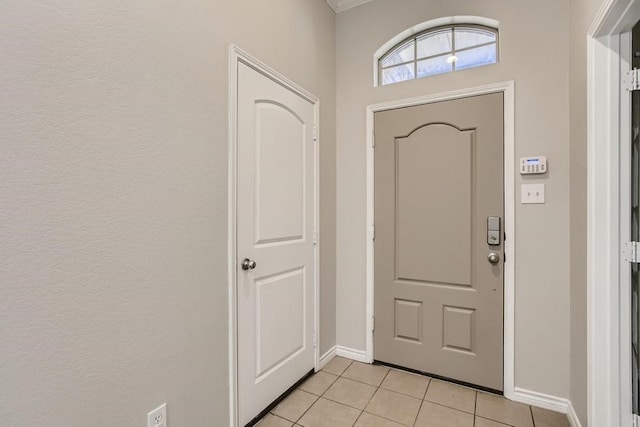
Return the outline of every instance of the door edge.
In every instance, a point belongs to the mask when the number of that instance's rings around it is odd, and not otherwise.
[[[228,332],[229,360],[228,364],[229,380],[229,426],[239,427],[238,363],[237,298],[237,286],[236,264],[237,256],[237,222],[236,218],[237,204],[237,122],[238,64],[243,63],[311,103],[314,109],[314,125],[316,129],[314,148],[314,227],[316,231],[314,250],[314,261],[315,271],[313,287],[314,332],[314,371],[318,371],[320,362],[319,345],[320,324],[319,320],[320,246],[321,245],[319,215],[320,210],[319,149],[321,139],[320,130],[320,99],[280,73],[235,45],[229,44],[228,90],[228,169],[227,173],[228,183],[228,233],[227,261],[228,285]]]
[[[366,225],[367,229],[366,258],[366,361],[371,364],[374,359],[373,347],[374,311],[374,114],[381,111],[434,103],[493,93],[503,93],[504,97],[504,165],[505,229],[508,239],[505,243],[504,286],[503,365],[503,394],[510,399],[515,398],[515,244],[516,240],[515,229],[515,207],[516,203],[515,184],[515,82],[512,80],[503,82],[424,96],[391,101],[368,105],[366,111]]]

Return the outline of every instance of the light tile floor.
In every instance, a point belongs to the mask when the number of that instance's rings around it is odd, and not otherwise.
[[[567,417],[562,414],[510,401],[498,396],[450,383],[378,365],[370,365],[336,357],[322,370],[313,375],[258,423],[258,427],[289,427],[293,426],[316,427],[338,427],[345,426],[368,427],[394,427],[398,426],[439,427],[570,427]]]

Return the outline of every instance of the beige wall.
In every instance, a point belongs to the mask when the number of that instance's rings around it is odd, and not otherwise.
[[[0,201],[0,420],[6,426],[142,426],[148,412],[162,402],[168,403],[171,426],[226,425],[228,420],[227,199],[228,43],[237,44],[321,98],[322,351],[335,345],[335,13],[321,0],[230,1],[160,0],[91,1],[81,0],[47,1],[21,0],[4,2],[0,16]]]
[[[570,5],[571,10],[570,31],[571,48],[570,53],[570,130],[571,135],[570,154],[570,204],[571,220],[570,225],[571,247],[571,345],[570,398],[573,406],[583,426],[587,426],[587,241],[587,62],[587,32],[597,12],[602,4],[602,0],[571,0]]]
[[[568,89],[569,63],[567,55],[569,48],[569,3],[552,0],[506,2],[498,0],[436,0],[428,2],[416,0],[376,0],[337,16],[337,148],[338,167],[337,172],[337,344],[361,351],[365,349],[365,239],[366,235],[365,126],[365,107],[369,104],[512,80],[516,86],[516,156],[546,154],[549,162],[549,174],[543,181],[546,185],[546,205],[516,205],[516,259],[512,261],[516,266],[516,387],[565,398],[569,397],[570,347],[569,215],[569,93]],[[386,41],[403,30],[426,20],[453,15],[475,15],[500,20],[501,60],[499,64],[377,88],[372,87],[372,54]],[[527,181],[539,181],[536,177],[525,179],[518,175],[516,181],[519,203],[519,185]]]

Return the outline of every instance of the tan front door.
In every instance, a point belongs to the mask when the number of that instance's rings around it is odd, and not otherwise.
[[[375,308],[374,359],[495,390],[503,389],[503,218],[503,94],[497,93],[375,113]]]

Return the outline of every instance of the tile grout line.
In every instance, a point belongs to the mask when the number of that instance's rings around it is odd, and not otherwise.
[[[422,398],[423,402],[426,398],[426,395],[428,391],[428,390],[431,385],[433,379],[429,377],[425,377],[428,378],[427,387],[426,386],[425,391]]]
[[[475,394],[474,405],[473,421],[473,425],[474,427],[476,426],[477,414],[477,407],[478,395],[477,390]]]
[[[453,410],[457,412],[462,412],[460,413],[471,415],[475,417],[475,414],[450,406],[441,403],[429,401],[430,400],[425,400],[422,402],[426,402],[432,405],[434,405],[445,408]],[[484,418],[486,417],[482,417],[480,418]]]
[[[328,398],[329,397],[320,396],[321,398],[331,402],[339,404],[347,407],[353,409],[360,411],[364,411],[364,409],[361,409],[357,407],[349,405],[349,404],[335,400]]]
[[[298,423],[304,416],[322,397],[326,392],[338,379],[342,377],[342,374],[336,377],[336,378],[326,390],[320,395],[319,396],[312,393],[308,393],[311,394],[317,397],[314,401],[303,413],[294,423],[294,425]],[[353,362],[353,361],[344,369],[343,374],[350,367]],[[331,401],[332,400],[324,398],[326,399],[325,400]],[[331,374],[332,373],[324,371],[327,373]],[[336,402],[334,403],[338,403],[340,402]],[[347,406],[349,405],[344,405]],[[356,409],[358,408],[353,408]]]
[[[373,398],[377,393],[380,388],[380,386],[384,381],[389,372],[388,370],[384,377],[380,383],[381,384],[377,386],[375,391],[374,392],[368,400],[363,409],[359,417],[357,418],[360,418],[365,411],[365,410],[370,403]],[[349,378],[344,377],[347,379]]]
[[[418,412],[416,416],[416,418],[413,423],[413,426],[415,427],[419,415],[422,410],[422,408],[425,402],[425,400],[423,399],[420,404],[420,406]],[[425,393],[426,395],[426,392]]]
[[[305,392],[306,393],[310,394],[316,398],[311,404],[294,422],[293,420],[293,424],[298,424],[298,420],[299,422],[305,414],[312,408],[321,397],[311,393]],[[272,415],[276,415],[277,416],[278,415],[274,414]],[[289,420],[287,419],[287,421],[291,421]],[[296,391],[298,390],[297,388]],[[304,390],[299,390],[302,391]]]
[[[326,400],[332,402],[360,411],[358,417],[354,423],[355,424],[365,411],[347,404],[330,399],[324,396],[331,386],[337,382],[341,378],[369,386],[376,387],[376,389],[372,395],[369,399],[365,407],[369,404],[373,397],[380,388],[380,386],[376,386],[344,376],[344,373],[354,364],[353,360],[342,372],[342,374],[338,375],[334,381],[327,388],[321,395],[317,395],[313,393],[305,392],[317,397],[305,412],[293,423],[297,424],[304,416],[321,398]],[[380,384],[382,383],[389,373],[391,369],[388,369]],[[332,375],[336,375],[330,372],[324,371],[324,372]],[[305,390],[299,389],[303,392]],[[386,419],[388,418],[380,417]]]
[[[301,388],[306,382],[302,384],[298,387],[298,389],[314,395],[322,397],[326,392],[340,377],[333,374],[329,374],[336,377],[322,393],[318,395],[314,393],[307,391]],[[314,377],[318,373],[323,371],[318,371],[318,372],[314,374]],[[312,377],[313,379],[313,376],[308,380],[306,381],[309,381]]]
[[[418,413],[416,416],[416,418],[414,421],[413,425],[414,427],[417,422],[418,417],[426,400],[426,396],[428,391],[431,386],[433,379],[429,377],[426,377],[430,379],[429,380],[427,384],[427,386],[423,395],[423,396]]]
[[[422,398],[409,394],[394,390],[389,389],[382,386],[381,382],[379,386],[378,386],[355,379],[348,377],[341,376],[342,378],[356,382],[360,384],[368,385],[374,387],[380,388],[387,391],[403,395],[404,396],[411,397],[416,399],[425,400],[426,395],[426,391]],[[417,376],[427,379],[430,384],[433,379],[432,377],[419,375]],[[383,379],[383,383],[386,377],[392,370],[391,367]],[[400,371],[396,370],[398,372],[404,372]]]
[[[533,426],[534,427],[535,427],[535,417],[534,419],[532,408],[530,404],[529,406],[529,411],[530,413]]]
[[[385,417],[367,412],[366,411],[366,408],[369,404],[373,398],[380,389],[382,384],[392,369],[388,369],[387,372],[380,383],[380,385],[376,387],[376,391],[373,394],[365,406],[365,410],[364,408],[361,413],[360,416],[364,413],[366,412],[368,414],[372,415],[397,424],[404,425],[404,424],[398,422]],[[363,383],[359,381],[356,380],[352,380],[363,384],[370,385],[372,384]],[[392,390],[387,390],[383,388],[381,390],[390,391]],[[343,378],[347,379],[351,378],[345,377]]]
[[[304,383],[299,386],[293,391],[302,391],[316,397],[315,399],[307,409],[294,421],[288,419],[280,416],[274,413],[273,414],[273,410],[277,409],[277,405],[271,412],[270,410],[269,414],[293,423],[294,426],[298,424],[298,423],[304,416],[318,401],[322,396],[324,392],[320,395],[316,395],[315,393],[308,392],[300,388]],[[319,372],[324,372],[328,374],[335,375],[325,371],[321,370],[314,373],[312,377]],[[336,375],[336,379],[327,387],[327,389],[340,377]],[[307,381],[312,378],[310,377]],[[352,365],[350,363],[348,366]],[[346,372],[346,367],[345,370]]]
[[[344,376],[344,373],[353,365],[354,361],[352,361],[349,364],[340,375],[336,380],[336,382],[341,378],[352,381],[357,382],[361,384],[370,385]],[[379,387],[374,391],[374,392],[365,405],[363,409],[355,408],[353,409],[357,409],[360,410],[360,413],[352,425],[353,426],[355,426],[362,415],[365,411],[364,410],[368,405],[371,400],[377,391]],[[350,406],[340,402],[336,402],[336,403],[340,403],[346,406]]]
[[[356,425],[358,421],[361,417],[364,412],[363,410],[362,410],[352,425],[352,427]]]

